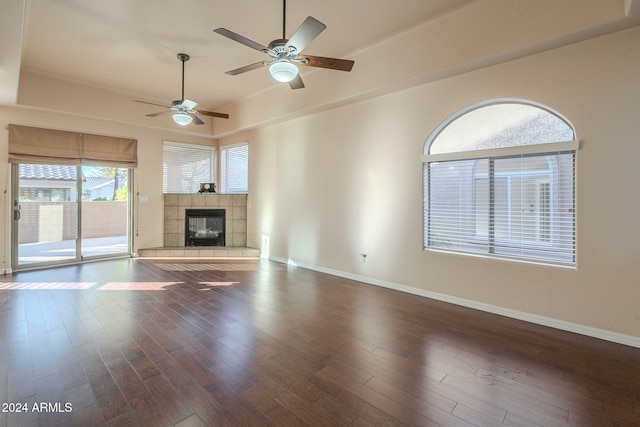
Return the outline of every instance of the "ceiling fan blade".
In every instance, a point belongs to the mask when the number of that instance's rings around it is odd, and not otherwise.
[[[317,20],[309,15],[289,40],[286,44],[287,48],[292,46],[296,48],[297,52],[299,53],[315,39],[320,33],[326,29],[326,25]]]
[[[251,48],[260,51],[268,50],[268,48],[260,44],[240,35],[225,28],[218,28],[212,31]]]
[[[300,75],[299,73],[294,79],[289,82],[290,88],[293,89],[300,89],[305,87]]]
[[[162,111],[164,112],[160,112],[148,114],[146,116],[150,117],[154,117],[167,114],[171,114],[175,112],[173,111]]]
[[[187,99],[183,99],[180,105],[186,109],[186,110],[190,110],[194,109],[197,105],[197,103],[191,100]]]
[[[236,75],[256,69],[263,67],[265,65],[263,61],[262,61],[255,63],[245,66],[232,70],[225,72],[225,74],[230,75]]]
[[[205,123],[195,114],[190,114],[193,119],[193,123],[196,125],[201,125]]]
[[[227,119],[229,118],[229,114],[224,113],[210,112],[211,111],[198,110],[198,114],[214,117]]]
[[[171,108],[167,106],[155,103],[147,102],[146,101],[134,100],[134,102],[142,103],[152,105],[167,108]]]
[[[350,72],[355,62],[351,60],[340,59],[324,57],[313,56],[305,54],[298,58],[302,59],[305,58],[309,59],[308,63],[303,62],[299,62],[301,65],[324,68]]]

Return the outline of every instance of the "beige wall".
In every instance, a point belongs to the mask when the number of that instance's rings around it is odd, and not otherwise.
[[[222,139],[220,145],[246,140],[250,143],[250,202],[248,232],[248,244],[262,244],[265,235],[271,257],[372,282],[439,297],[535,321],[638,345],[640,340],[640,198],[639,193],[640,115],[640,32],[637,28],[387,95]],[[527,99],[557,110],[572,122],[582,143],[577,162],[577,269],[568,269],[422,251],[422,189],[421,156],[427,135],[448,116],[469,105],[489,99],[505,97]],[[366,263],[359,262],[358,253],[367,253]]]

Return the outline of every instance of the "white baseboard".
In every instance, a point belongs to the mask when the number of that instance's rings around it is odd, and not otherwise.
[[[395,290],[440,301],[507,317],[578,334],[634,347],[640,348],[640,337],[631,336],[551,318],[518,311],[475,301],[420,289],[367,277],[307,264],[298,264],[290,260],[270,256],[268,259],[278,262],[328,274],[348,279]]]

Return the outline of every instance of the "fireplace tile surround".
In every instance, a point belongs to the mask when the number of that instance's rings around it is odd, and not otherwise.
[[[164,194],[164,247],[185,247],[185,209],[208,209],[212,208],[225,209],[226,213],[226,226],[225,247],[246,247],[247,239],[247,229],[246,225],[247,213],[247,194],[232,194],[205,193],[201,194]]]

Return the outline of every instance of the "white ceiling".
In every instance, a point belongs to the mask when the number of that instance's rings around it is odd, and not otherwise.
[[[264,45],[282,36],[282,0],[25,0],[26,4],[20,65],[22,71],[53,76],[129,94],[134,99],[166,103],[181,97],[181,64],[176,57],[177,52],[191,55],[185,69],[185,96],[199,103],[199,108],[215,110],[224,105],[275,84],[265,68],[234,76],[227,76],[223,72],[262,60],[265,55],[214,33],[213,28],[224,27]],[[308,15],[326,24],[327,29],[304,50],[308,54],[349,59],[351,54],[457,8],[465,6],[475,0],[288,0],[287,6],[286,36],[290,36]],[[338,73],[342,71],[301,67],[302,78],[308,72]],[[351,74],[357,79],[357,61]]]

